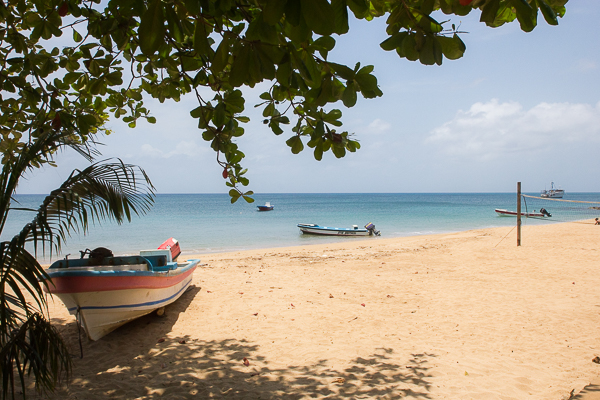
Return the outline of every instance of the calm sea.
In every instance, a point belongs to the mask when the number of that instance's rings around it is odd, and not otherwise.
[[[154,249],[170,236],[178,239],[184,254],[208,253],[325,243],[357,239],[303,235],[297,227],[297,223],[309,223],[337,227],[363,226],[372,221],[383,238],[453,232],[486,227],[515,226],[515,218],[497,216],[493,209],[498,208],[516,210],[516,193],[429,193],[425,194],[255,194],[255,203],[249,204],[241,200],[232,205],[227,194],[167,194],[157,195],[154,206],[149,213],[122,225],[106,222],[92,227],[86,236],[74,234],[62,248],[61,259],[66,253],[78,258],[80,249],[106,247],[119,255],[136,254],[142,249]],[[13,236],[33,217],[30,213],[15,211],[10,217],[0,237],[3,241]],[[568,211],[568,204],[560,203],[560,207],[554,204],[542,205],[553,213],[552,222],[595,217],[590,212],[580,215],[573,211]],[[20,206],[36,208],[43,200],[44,195],[17,195]],[[585,201],[600,201],[600,193],[567,193],[565,199]],[[274,211],[258,212],[256,205],[270,202],[274,207]],[[526,218],[524,224],[549,223]],[[529,209],[541,206],[529,200]],[[50,259],[37,255],[44,263]]]

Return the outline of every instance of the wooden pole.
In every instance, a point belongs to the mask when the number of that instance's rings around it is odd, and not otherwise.
[[[517,246],[521,246],[521,182],[517,182]]]

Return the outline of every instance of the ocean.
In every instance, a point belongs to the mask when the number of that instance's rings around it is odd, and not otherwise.
[[[361,194],[254,194],[255,202],[250,204],[242,200],[232,205],[228,194],[158,194],[150,212],[140,217],[134,216],[132,222],[119,225],[107,221],[91,226],[87,235],[75,233],[65,242],[59,255],[38,254],[38,259],[47,262],[66,256],[79,257],[79,251],[101,247],[109,248],[117,255],[137,254],[139,250],[156,248],[170,236],[179,240],[184,255],[328,243],[358,239],[350,237],[327,237],[302,234],[297,227],[297,223],[312,223],[324,226],[340,227],[363,226],[371,221],[381,233],[381,238],[399,237],[454,232],[473,229],[506,226],[508,233],[515,224],[515,218],[497,216],[493,209],[500,208],[516,211],[516,193],[475,193]],[[543,204],[554,216],[549,220],[523,219],[524,224],[539,224],[593,218],[597,210],[580,214],[575,210],[583,209],[576,203],[554,203]],[[9,217],[0,238],[7,241],[34,217],[31,212],[14,211]],[[45,195],[17,195],[18,207],[38,208]],[[583,201],[600,201],[600,193],[567,193],[564,199]],[[274,207],[274,211],[258,212],[256,206],[270,202]],[[540,207],[533,199],[526,199],[529,208]],[[361,239],[378,240],[377,236]]]

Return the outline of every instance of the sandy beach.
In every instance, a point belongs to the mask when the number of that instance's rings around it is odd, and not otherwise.
[[[336,244],[267,249],[219,254],[200,254],[203,265],[195,272],[192,288],[166,310],[165,316],[148,315],[126,325],[98,341],[82,340],[83,359],[80,354],[76,322],[57,298],[50,306],[51,316],[72,350],[74,365],[72,383],[51,397],[75,399],[233,398],[238,399],[366,399],[591,399],[597,394],[600,365],[592,360],[600,356],[600,289],[599,258],[600,227],[588,222],[523,227],[522,246],[516,247],[516,228],[497,228],[438,235],[401,238],[348,239]]]

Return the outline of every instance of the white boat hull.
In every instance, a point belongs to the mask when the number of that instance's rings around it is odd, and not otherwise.
[[[182,263],[166,262],[168,256],[147,255],[143,256],[115,257],[111,258],[98,265],[88,260],[63,260],[55,262],[47,271],[52,280],[49,284],[49,292],[60,298],[72,315],[78,315],[90,340],[97,340],[129,321],[171,304],[179,298],[190,285],[193,273],[201,260],[190,260]],[[162,250],[167,253],[171,250]]]
[[[312,224],[299,224],[298,226],[301,232],[306,234],[310,234],[332,236],[346,236],[350,237],[355,236],[369,236],[373,233],[366,229],[337,228],[320,226]]]
[[[83,327],[91,340],[97,340],[130,321],[173,303],[188,289],[192,279],[191,275],[184,280],[174,286],[158,289],[152,289],[148,288],[94,292],[66,293],[56,294],[66,306],[72,316],[79,312]]]
[[[517,216],[517,212],[513,211],[510,211],[502,209],[496,209],[495,212],[500,216],[514,217]],[[544,214],[540,213],[529,213],[525,212],[524,214],[522,211],[521,216],[525,217],[542,218],[546,217]]]

